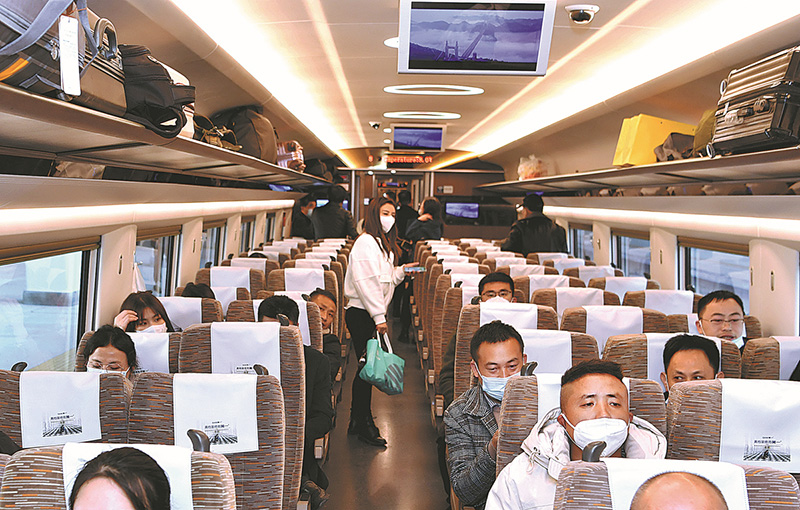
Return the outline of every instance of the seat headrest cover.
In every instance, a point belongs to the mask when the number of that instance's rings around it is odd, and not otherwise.
[[[261,271],[265,271],[267,259],[259,258],[240,257],[236,257],[231,260],[231,267],[243,267],[261,270]]]
[[[626,293],[630,291],[642,291],[646,289],[647,283],[647,279],[643,277],[614,277],[613,275],[610,277],[606,277],[605,284],[605,290],[617,294],[622,302]],[[581,268],[581,270],[590,268]]]
[[[453,262],[445,261],[442,263],[443,271],[450,269],[452,273],[473,274],[479,274],[479,265],[471,263],[461,262]]]
[[[211,343],[211,371],[215,374],[254,374],[253,365],[257,363],[266,367],[269,373],[280,380],[280,325],[276,322],[215,322],[210,325]]]
[[[524,352],[528,362],[537,361],[538,365],[535,371],[542,373],[562,374],[572,366],[572,342],[570,332],[553,330],[523,329],[518,329],[525,346]]]
[[[160,297],[159,300],[164,307],[171,321],[174,326],[183,330],[194,324],[198,324],[202,323],[202,299],[200,298],[173,296],[168,297]],[[262,263],[262,271],[263,269],[263,261]]]
[[[583,306],[586,312],[586,333],[592,336],[597,340],[600,353],[602,353],[606,342],[609,336],[625,334],[641,334],[643,329],[643,313],[641,308],[626,306]]]
[[[546,267],[542,265],[526,264],[517,264],[509,266],[509,268],[511,277],[535,275],[545,275]]]
[[[560,275],[549,275],[545,274],[537,275],[533,274],[529,276],[530,298],[532,298],[533,294],[536,290],[543,289],[554,288],[569,287],[570,283],[570,280],[568,276]],[[524,266],[527,267],[538,267],[536,266]],[[541,268],[545,266],[537,266]]]
[[[533,304],[524,303],[496,302],[485,302],[480,304],[480,326],[484,325],[495,320],[499,320],[504,323],[512,325],[516,329],[538,329],[538,306]]]
[[[319,288],[325,288],[324,275],[324,270],[320,268],[284,268],[285,286],[285,290],[306,293],[310,293]]]
[[[128,333],[135,346],[138,366],[136,373],[152,372],[169,373],[169,333]]]
[[[779,345],[780,365],[780,379],[788,381],[800,358],[800,337],[773,336]]]
[[[694,295],[691,291],[673,290],[645,290],[645,308],[656,310],[668,315],[677,314],[692,314]]]
[[[211,287],[242,287],[250,290],[250,273],[249,268],[243,267],[232,267],[214,267],[210,268],[210,279]]]

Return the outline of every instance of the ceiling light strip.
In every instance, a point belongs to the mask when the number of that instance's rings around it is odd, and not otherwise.
[[[478,95],[484,93],[484,89],[478,87],[455,85],[413,84],[408,85],[396,85],[384,87],[384,92],[395,94],[418,95],[446,95],[455,96]]]

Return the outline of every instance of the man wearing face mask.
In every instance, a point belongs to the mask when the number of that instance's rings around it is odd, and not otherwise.
[[[526,361],[523,340],[517,331],[511,326],[498,321],[494,321],[481,327],[472,338],[470,347],[472,358],[471,369],[474,376],[478,378],[479,384],[459,396],[447,409],[444,416],[445,436],[448,451],[447,460],[453,492],[465,506],[471,506],[479,510],[484,508],[486,499],[495,477],[499,412],[506,384],[510,378],[518,376],[522,366]]]
[[[315,231],[311,216],[316,206],[316,202],[312,195],[306,195],[298,200],[292,211],[291,237],[301,237],[310,240],[316,239]]]
[[[542,416],[522,445],[523,452],[502,470],[491,489],[486,506],[486,510],[536,509],[553,509],[556,483],[561,470],[567,462],[581,459],[582,449],[592,442],[601,441],[607,443],[601,457],[622,457],[640,459],[663,459],[666,453],[667,439],[651,424],[630,414],[628,403],[628,391],[622,380],[623,376],[619,364],[610,361],[593,360],[580,363],[566,371],[561,382],[560,406]]]

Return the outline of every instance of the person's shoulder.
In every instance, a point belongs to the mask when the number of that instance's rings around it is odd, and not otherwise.
[[[469,408],[474,407],[474,400],[476,397],[476,393],[481,390],[479,386],[474,386],[463,393],[453,400],[452,404],[448,407],[448,411],[453,410],[450,414],[454,414],[461,415],[465,414],[466,409]]]
[[[327,362],[328,358],[321,352],[314,348],[310,346],[304,345],[304,355],[306,363],[320,363]]]

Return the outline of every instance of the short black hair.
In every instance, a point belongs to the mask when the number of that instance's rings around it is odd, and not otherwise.
[[[563,375],[561,379],[561,383],[562,387],[583,377],[588,375],[599,374],[604,374],[611,375],[622,381],[623,375],[620,365],[616,362],[597,359],[592,359],[577,364],[567,370]]]
[[[341,204],[345,200],[348,198],[348,194],[346,190],[341,186],[337,185],[332,187],[331,187],[328,193],[329,201],[333,203]]]
[[[523,201],[523,207],[533,212],[542,212],[543,208],[543,201],[542,197],[534,193],[526,195]]]
[[[398,193],[397,197],[400,204],[405,205],[410,204],[412,197],[411,192],[407,190],[402,190]]]
[[[185,286],[183,291],[181,295],[183,297],[194,297],[216,299],[213,291],[209,285],[203,283],[199,283],[189,282]]]
[[[299,308],[296,302],[292,299],[286,296],[280,295],[276,295],[264,299],[259,306],[258,311],[258,321],[261,322],[266,317],[276,319],[279,314],[285,315],[292,324],[298,324],[299,318]]]
[[[517,340],[521,350],[524,354],[524,343],[522,337],[514,327],[499,320],[495,320],[480,327],[473,336],[471,340],[470,347],[472,359],[477,362],[477,354],[479,346],[484,343],[501,343],[513,338]]]
[[[306,207],[307,205],[315,200],[314,196],[312,194],[308,194],[298,199],[298,200],[297,204],[301,207]]]
[[[310,293],[309,298],[312,299],[316,296],[323,296],[329,299],[336,305],[337,301],[333,293],[325,289],[320,288],[316,288],[315,290]]]
[[[127,363],[132,373],[138,366],[137,356],[134,343],[128,334],[118,327],[110,325],[103,325],[95,331],[87,341],[83,350],[84,361],[88,361],[90,356],[97,348],[102,347],[111,346],[125,354]]]
[[[666,372],[668,366],[672,358],[677,352],[687,350],[700,350],[704,352],[715,374],[719,372],[720,364],[720,354],[717,346],[714,341],[698,335],[682,334],[671,338],[666,342],[663,353],[664,372]]]
[[[254,251],[247,256],[250,258],[260,258],[264,259],[268,258],[266,254],[262,251]]]
[[[698,316],[702,316],[705,309],[712,301],[722,301],[730,299],[735,300],[742,310],[744,315],[744,306],[741,298],[733,292],[725,290],[715,290],[715,291],[708,293],[699,300],[697,310],[698,312]]]
[[[484,286],[489,283],[496,282],[501,282],[509,284],[512,294],[514,291],[514,282],[512,278],[508,275],[504,273],[498,272],[494,272],[488,274],[481,279],[479,283],[479,294],[482,294]]]

